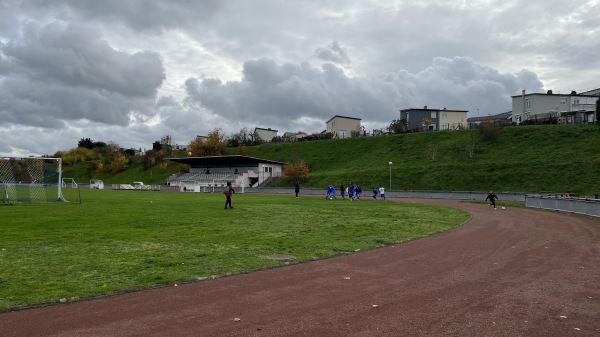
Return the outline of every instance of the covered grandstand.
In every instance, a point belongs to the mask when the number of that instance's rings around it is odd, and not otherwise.
[[[177,158],[165,158],[164,160],[172,161],[188,165],[190,167],[189,172],[183,172],[175,174],[168,178],[167,184],[174,186],[179,186],[182,191],[199,191],[212,192],[217,188],[224,187],[229,180],[234,186],[247,188],[250,187],[258,187],[274,178],[282,175],[283,162],[239,155],[229,155],[227,156],[212,156]]]

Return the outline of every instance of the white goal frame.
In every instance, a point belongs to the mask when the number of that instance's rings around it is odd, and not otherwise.
[[[74,178],[63,178],[61,179],[62,183],[62,187],[65,188],[67,187],[76,188],[78,187],[78,184],[76,183]]]
[[[66,201],[62,193],[62,159],[49,157],[8,157],[0,156],[0,179],[1,203],[6,203],[10,204],[24,202],[38,203],[41,202]],[[56,199],[52,196],[54,187],[56,190]]]
[[[90,182],[90,188],[95,189],[104,189],[104,183],[102,180],[96,179],[91,179]]]

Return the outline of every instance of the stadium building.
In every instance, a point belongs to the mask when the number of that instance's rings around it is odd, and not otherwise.
[[[189,172],[185,173],[177,173],[168,178],[167,184],[174,186],[178,186],[183,190],[188,191],[214,191],[214,189],[224,187],[229,180],[234,187],[248,188],[251,187],[258,187],[268,183],[273,179],[282,175],[283,163],[276,161],[240,155],[228,155],[224,156],[213,156],[178,158],[164,158],[167,160],[189,165]]]

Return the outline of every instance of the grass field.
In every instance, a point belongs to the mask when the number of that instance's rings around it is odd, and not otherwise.
[[[188,193],[145,191],[81,189],[82,203],[78,204],[77,189],[64,189],[65,196],[71,203],[0,205],[3,219],[0,229],[0,309],[146,286],[258,269],[284,263],[267,258],[273,254],[291,254],[299,261],[341,254],[425,236],[463,224],[471,217],[468,213],[450,208],[393,201],[384,202],[367,199],[356,202],[345,200],[326,200],[322,197],[296,197],[284,195],[237,194],[233,196],[234,209],[224,210],[224,195],[217,193]]]

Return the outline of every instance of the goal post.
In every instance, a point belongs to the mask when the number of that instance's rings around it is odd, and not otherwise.
[[[65,188],[68,187],[74,188],[78,188],[78,184],[76,183],[74,178],[63,178],[61,179],[62,183],[61,187]]]
[[[34,203],[47,202],[66,201],[62,193],[62,162],[61,158],[38,157],[0,157],[0,187],[2,194],[1,199],[4,204],[25,203]]]

